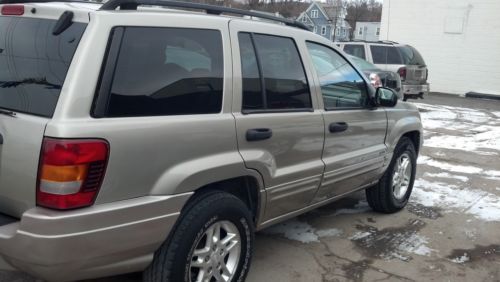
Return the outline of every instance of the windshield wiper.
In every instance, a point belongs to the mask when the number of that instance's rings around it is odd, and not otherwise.
[[[0,109],[0,114],[9,116],[14,117],[16,117],[16,113],[12,111],[6,110],[4,110]]]

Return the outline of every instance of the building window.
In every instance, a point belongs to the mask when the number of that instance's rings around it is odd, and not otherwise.
[[[337,26],[335,34],[338,35],[340,35],[340,28],[338,27]]]
[[[301,22],[305,22],[303,23],[307,22],[307,19],[305,15],[304,15],[301,20],[303,21]]]
[[[326,35],[326,30],[327,30],[326,26],[322,26],[321,29],[321,35]]]
[[[314,18],[318,18],[318,10],[312,10],[311,13],[311,17]]]
[[[363,27],[359,27],[358,35],[363,35]]]
[[[343,29],[342,31],[342,35],[345,36],[346,36],[346,29]]]
[[[377,28],[376,31],[376,35],[379,36],[380,34],[380,28]]]
[[[315,33],[317,33],[317,26],[314,26],[313,31]]]

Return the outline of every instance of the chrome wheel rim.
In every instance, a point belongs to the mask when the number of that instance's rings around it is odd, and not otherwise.
[[[235,225],[228,221],[219,221],[212,224],[205,232],[201,238],[196,242],[189,269],[190,273],[190,281],[202,282],[223,281],[231,281],[236,272],[240,258],[241,248],[241,237],[239,231]]]
[[[410,156],[406,153],[403,153],[397,160],[393,171],[392,184],[393,194],[395,198],[399,200],[403,200],[409,188],[412,174],[412,165]]]

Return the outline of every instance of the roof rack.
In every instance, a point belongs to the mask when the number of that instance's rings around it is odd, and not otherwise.
[[[201,10],[205,10],[207,14],[217,15],[226,14],[231,14],[255,17],[283,23],[288,26],[296,27],[302,29],[310,31],[310,29],[304,24],[298,21],[279,17],[263,13],[258,12],[219,6],[197,3],[176,1],[172,0],[110,0],[102,5],[100,9],[101,10],[111,11],[120,8],[120,10],[136,10],[139,5],[147,5],[167,7]]]
[[[6,4],[10,4],[39,3],[49,3],[53,2],[72,3],[82,3],[99,4],[103,4],[96,1],[98,0],[0,0],[0,5]]]
[[[371,43],[388,44],[399,44],[398,42],[387,40],[380,40],[374,41],[359,39],[354,39],[349,42],[354,42]]]

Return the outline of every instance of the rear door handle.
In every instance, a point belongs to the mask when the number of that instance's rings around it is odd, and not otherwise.
[[[329,125],[329,129],[330,133],[337,133],[345,131],[348,129],[348,124],[345,122],[335,122],[337,123],[332,123]]]
[[[268,139],[272,137],[272,130],[268,128],[258,128],[256,129],[249,129],[246,133],[246,137],[247,141],[255,141],[264,140]]]
[[[0,135],[0,145],[3,145],[4,141],[3,135],[1,133]]]

